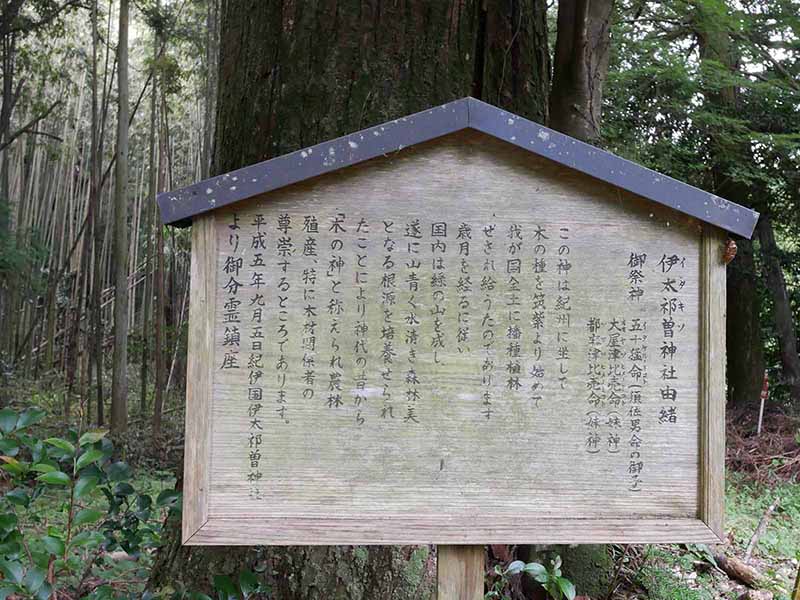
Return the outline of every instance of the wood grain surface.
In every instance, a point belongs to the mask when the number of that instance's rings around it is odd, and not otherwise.
[[[484,596],[485,560],[484,561],[485,550],[484,546],[476,545],[456,546],[452,545],[442,545],[437,548],[437,600],[482,600]]]
[[[472,131],[461,133],[253,199],[194,223],[187,437],[184,542],[195,544],[288,544],[439,543],[443,544],[714,541],[721,530],[724,332],[724,275],[719,234],[684,216]],[[249,311],[264,303],[258,386],[264,394],[254,418],[249,363],[256,325]],[[317,269],[312,297],[316,324],[313,385],[304,380],[309,297],[302,273]],[[636,418],[629,388],[640,360],[630,354],[644,346],[647,377]],[[231,298],[239,298],[238,347],[230,344],[231,323],[224,323]],[[390,382],[383,378],[386,326],[395,329]],[[604,373],[599,389],[607,404],[590,404],[591,369]],[[610,375],[617,372],[626,395],[616,406],[609,401]],[[413,363],[417,385],[406,381],[412,358],[405,334],[412,327],[418,336]],[[419,288],[412,293],[405,285],[410,262],[419,256]],[[393,269],[398,283],[392,307],[386,304],[384,276]],[[228,264],[241,257],[240,287],[232,294]],[[326,306],[340,298],[344,308],[334,333]],[[460,255],[459,227],[471,226],[470,256]],[[545,297],[544,327],[534,327],[537,293]],[[338,371],[341,404],[331,402],[331,371]],[[308,236],[301,226],[309,215],[318,219],[319,233]],[[276,252],[282,237],[293,245],[284,265]],[[306,237],[316,237],[317,257],[302,254]],[[252,435],[261,434],[257,467],[252,467]],[[326,275],[335,254],[343,259],[342,274]],[[661,323],[670,311],[677,325],[669,339]],[[611,338],[621,328],[622,350],[612,359]],[[406,323],[410,303],[417,306],[419,326]],[[466,274],[473,280],[470,292],[461,294],[458,280]],[[407,237],[408,226],[418,220],[422,238]],[[341,362],[331,367],[332,345],[340,346]],[[545,252],[546,272],[536,273],[533,265]],[[631,265],[631,254],[648,256],[640,269]],[[419,241],[419,255],[409,252],[409,241]],[[292,229],[279,231],[279,221],[287,217]],[[459,341],[462,323],[468,323],[469,336]],[[359,343],[367,364],[355,362]],[[569,260],[569,269],[559,273],[559,259]],[[630,298],[634,286],[643,290],[640,300]],[[661,380],[665,369],[673,369],[675,379]],[[341,214],[343,231],[330,231]],[[494,287],[481,285],[486,275],[494,278]],[[260,230],[265,248],[253,247]],[[248,268],[263,253],[264,266]],[[265,285],[251,285],[256,270]],[[279,295],[287,311],[279,321]],[[214,348],[204,345],[211,327]],[[600,442],[590,445],[592,431],[598,431]],[[599,423],[591,427],[592,412],[599,413]],[[289,336],[281,347],[281,325]],[[590,323],[601,324],[592,339]],[[485,348],[488,329],[494,344]]]

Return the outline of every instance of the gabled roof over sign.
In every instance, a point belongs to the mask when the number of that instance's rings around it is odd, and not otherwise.
[[[163,222],[179,226],[189,225],[193,217],[242,200],[299,182],[465,129],[473,129],[505,141],[525,150],[736,234],[750,238],[759,215],[754,211],[503,110],[473,98],[468,97],[243,168],[172,191],[159,194],[158,201]]]

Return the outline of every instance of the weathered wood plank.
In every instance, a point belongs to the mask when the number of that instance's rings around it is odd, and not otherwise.
[[[726,319],[726,270],[723,258],[725,235],[721,230],[706,225],[703,232],[701,258],[701,306],[700,323],[701,327],[700,354],[701,375],[700,386],[701,483],[700,490],[700,517],[720,539],[724,539],[724,473],[725,451],[725,391]]]
[[[719,271],[701,251],[701,229],[696,221],[481,134],[457,135],[256,198],[236,209],[216,210],[203,269],[216,279],[213,290],[192,288],[193,318],[210,318],[214,346],[205,359],[210,372],[198,375],[195,386],[211,385],[206,422],[214,452],[187,454],[187,463],[208,479],[199,503],[208,522],[188,542],[202,544],[548,543],[711,541],[721,500],[719,478],[700,471],[722,467],[702,427],[720,427],[718,407],[708,412],[701,382],[719,378],[718,359],[700,366],[699,356],[719,338],[706,315],[707,284],[719,285]],[[407,422],[410,353],[406,310],[415,304],[421,307],[415,378],[420,379],[415,419]],[[335,333],[328,308],[335,298],[329,275],[333,255],[343,256],[341,296],[345,310]],[[395,336],[389,401],[382,380],[388,325]],[[398,286],[390,306],[383,294],[387,264],[395,264]],[[475,281],[468,298],[472,312],[465,321],[459,289],[465,272]],[[420,284],[415,293],[403,288],[415,256],[420,256]],[[446,344],[433,353],[437,301],[445,309],[440,318]],[[602,401],[593,405],[588,380],[602,370]],[[471,223],[472,255],[463,254],[457,231]],[[412,255],[408,224],[420,220],[419,254]],[[543,328],[537,331],[534,303],[544,290]],[[519,292],[510,287],[513,258],[520,257]],[[623,397],[612,402],[610,375],[621,381]],[[544,377],[541,398],[533,399],[540,365]],[[365,367],[355,364],[355,348],[363,341]],[[557,307],[568,294],[569,318],[562,320]],[[205,292],[213,316],[194,306]],[[449,243],[438,264],[434,245],[439,239]],[[447,276],[436,299],[437,263]],[[512,249],[514,226],[524,232],[520,248]],[[488,351],[482,342],[489,327],[497,343]],[[536,274],[536,261],[546,252],[549,268]],[[471,323],[471,336],[457,343],[463,322]],[[309,215],[319,222],[315,234],[303,230]],[[522,305],[518,325],[511,307],[517,294]],[[621,332],[623,349],[614,351],[615,328]],[[315,238],[317,254],[306,254],[308,237]],[[306,284],[310,268],[318,271],[318,284]],[[492,397],[490,418],[484,418],[486,392]],[[315,350],[303,349],[315,326]],[[333,346],[342,348],[339,363],[330,357]],[[282,246],[291,248],[283,261],[275,254]],[[346,230],[332,231],[341,214]],[[570,266],[562,274],[558,260],[567,258]],[[316,381],[305,382],[307,370],[315,370]],[[330,404],[331,395],[340,392],[341,404]],[[363,304],[362,328],[355,312]],[[591,337],[594,320],[603,327]]]
[[[478,545],[442,545],[437,547],[437,600],[482,600],[484,592],[485,547]]]
[[[189,542],[193,536],[208,520],[208,494],[210,489],[211,465],[211,448],[212,386],[214,363],[214,351],[216,267],[216,241],[215,216],[211,213],[196,220],[192,228],[191,281],[191,299],[189,313],[187,382],[187,404],[185,422],[185,442],[183,496],[182,537],[184,543]]]
[[[415,544],[424,539],[430,543],[444,545],[509,543],[522,544],[541,539],[553,544],[646,543],[714,543],[718,538],[703,522],[696,518],[674,519],[643,518],[611,519],[565,519],[553,517],[537,519],[534,510],[517,518],[486,515],[471,520],[468,527],[461,521],[445,516],[432,516],[379,518],[371,517],[342,519],[334,516],[311,518],[296,517],[240,518],[213,517],[189,540],[188,545],[246,545],[256,543],[268,545],[349,545],[354,540],[366,545]]]

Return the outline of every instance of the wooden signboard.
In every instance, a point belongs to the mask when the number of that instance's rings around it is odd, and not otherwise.
[[[470,99],[409,119],[432,124],[470,107],[465,123],[401,144],[362,156],[358,147],[382,137],[413,138],[403,120],[327,143],[160,198],[166,221],[193,221],[184,517],[184,544],[485,544],[489,543],[712,542],[722,536],[724,435],[725,231],[752,231],[755,214],[616,158],[595,168],[610,155]],[[317,171],[286,176],[313,159]],[[626,186],[619,177],[653,181]],[[504,136],[491,128],[509,125]],[[257,183],[269,175],[279,183]]]

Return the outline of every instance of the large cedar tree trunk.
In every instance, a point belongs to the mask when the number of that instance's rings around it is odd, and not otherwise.
[[[216,144],[213,172],[221,173],[471,94],[543,123],[546,116],[549,65],[544,0],[484,0],[312,1],[225,0],[222,4]],[[172,527],[153,571],[151,589],[167,585],[207,591],[213,573],[235,574],[243,569],[263,568],[264,578],[272,585],[274,599],[361,600],[432,597],[433,561],[429,548],[363,547],[181,548],[178,528]]]

